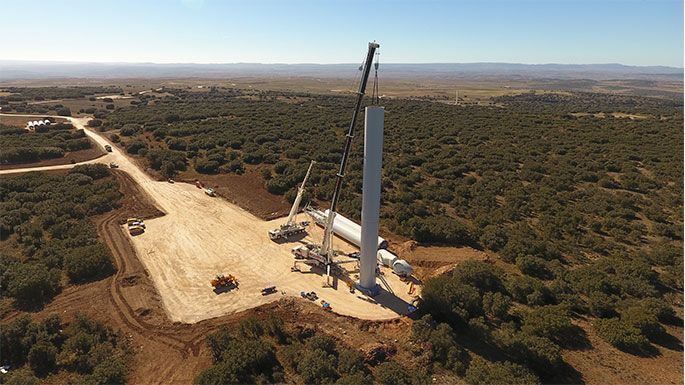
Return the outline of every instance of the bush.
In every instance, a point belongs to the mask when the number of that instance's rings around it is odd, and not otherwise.
[[[380,364],[376,369],[375,377],[378,383],[385,385],[412,385],[410,373],[397,363],[392,361],[391,361]]]
[[[88,121],[88,126],[93,128],[102,126],[102,120],[98,119],[92,119]]]
[[[138,125],[131,124],[127,124],[122,127],[119,133],[122,136],[132,136],[137,134],[141,132],[141,127]]]
[[[453,371],[459,375],[463,376],[470,360],[467,352],[462,347],[457,344],[457,337],[453,330],[448,324],[444,323],[436,324],[430,315],[426,315],[412,324],[412,339],[416,341],[428,343],[434,361],[441,364],[445,368]]]
[[[411,228],[412,238],[419,242],[428,243],[440,243],[454,245],[464,245],[473,243],[470,232],[466,226],[450,218],[442,216],[433,216],[425,218],[415,217],[409,220],[407,224]]]
[[[570,339],[576,334],[577,328],[571,323],[568,311],[564,306],[558,305],[549,305],[535,308],[524,314],[521,329],[525,333],[542,337],[558,342]]]
[[[61,107],[56,110],[57,115],[62,116],[71,116],[71,112],[69,108],[67,107]]]
[[[507,318],[509,309],[511,306],[511,299],[508,297],[498,292],[494,293],[490,292],[486,292],[483,296],[483,309],[485,314],[492,318],[503,320]]]
[[[45,265],[38,263],[26,263],[19,266],[15,264],[9,274],[9,278],[7,284],[7,291],[16,301],[19,306],[23,308],[31,308],[40,306],[52,299],[55,294],[59,291],[59,273],[56,271],[49,271]]]
[[[133,154],[139,154],[142,149],[146,149],[148,145],[144,142],[139,140],[135,140],[127,145],[126,149],[128,153]]]
[[[594,324],[595,329],[598,335],[603,339],[619,349],[634,353],[648,352],[651,346],[646,337],[642,335],[639,329],[617,318],[608,318],[606,319],[597,319]]]
[[[50,343],[43,341],[39,341],[31,347],[28,353],[28,362],[33,371],[40,376],[44,376],[54,370],[56,365],[56,359],[57,349]]]
[[[550,279],[554,278],[554,274],[552,272],[549,268],[549,262],[541,258],[530,256],[520,256],[516,258],[516,265],[524,274],[542,279]]]
[[[494,292],[500,292],[504,291],[504,286],[502,281],[503,273],[501,269],[485,262],[469,260],[459,264],[452,272],[453,279],[458,282],[469,285],[477,289],[482,293],[487,291]]]
[[[26,370],[19,370],[21,371],[16,371],[9,375],[9,379],[5,383],[5,385],[39,385],[40,383],[39,379],[34,376],[30,371]]]
[[[546,287],[542,281],[528,276],[514,276],[506,280],[505,285],[507,290],[515,301],[530,305],[542,305],[552,303],[554,300],[553,296],[550,290]]]
[[[497,362],[489,363],[479,360],[470,365],[466,373],[465,380],[469,385],[500,385],[504,384],[511,385],[535,385],[540,384],[540,380],[533,374],[523,367],[519,365],[508,362]]]
[[[482,313],[482,308],[481,297],[477,289],[473,287],[459,282],[451,277],[440,276],[427,280],[422,291],[423,297],[422,309],[433,315],[438,319],[449,320],[457,320],[467,324],[469,319]]]
[[[334,356],[327,354],[324,350],[305,350],[300,361],[297,363],[297,370],[305,384],[331,384],[338,378],[334,365]]]
[[[64,268],[71,282],[76,283],[95,280],[111,275],[115,270],[111,260],[109,250],[101,244],[96,244],[72,249],[64,256]]]
[[[69,172],[70,175],[76,173],[86,175],[90,177],[95,180],[111,175],[110,171],[106,165],[98,163],[94,164],[86,164],[74,166]]]
[[[479,239],[482,245],[487,248],[494,251],[498,251],[502,249],[506,244],[508,239],[506,230],[500,227],[493,225],[489,225],[482,229],[481,235]]]
[[[493,338],[496,344],[514,361],[525,365],[539,372],[544,373],[551,374],[563,364],[563,360],[561,354],[561,350],[558,345],[546,338],[513,331],[507,328],[503,328],[493,332]]]
[[[199,173],[208,174],[213,174],[218,172],[219,163],[215,161],[211,161],[205,158],[197,159],[194,169]]]

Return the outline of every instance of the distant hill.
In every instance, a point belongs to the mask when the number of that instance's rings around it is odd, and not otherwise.
[[[248,63],[206,64],[180,63],[174,64],[140,63],[107,63],[22,61],[0,60],[0,81],[26,79],[71,78],[96,78],[103,79],[126,78],[209,78],[255,76],[296,76],[319,77],[352,77],[356,75],[357,64],[270,64]],[[446,78],[455,77],[519,77],[531,79],[540,78],[575,79],[580,78],[597,80],[614,79],[647,79],[680,80],[683,75],[683,68],[660,66],[631,66],[619,64],[543,64],[538,65],[503,63],[433,63],[419,64],[381,63],[381,70],[385,78],[395,78],[408,77],[414,78],[437,77]]]

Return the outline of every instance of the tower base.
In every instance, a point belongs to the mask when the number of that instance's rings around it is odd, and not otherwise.
[[[374,297],[380,294],[380,286],[377,284],[370,288],[366,288],[362,286],[361,286],[358,281],[355,285],[355,288],[360,291],[366,295],[370,297]]]

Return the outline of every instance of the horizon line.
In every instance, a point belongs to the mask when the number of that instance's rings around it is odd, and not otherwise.
[[[0,63],[25,63],[48,64],[79,64],[102,65],[163,65],[237,65],[313,65],[327,66],[332,65],[358,65],[358,63],[347,62],[327,63],[303,62],[296,63],[274,62],[166,62],[142,61],[94,61],[78,60],[74,61],[64,60],[42,59],[0,59]],[[659,67],[682,70],[685,70],[685,67],[658,64],[648,65],[641,65],[625,64],[617,62],[591,63],[566,63],[556,62],[532,63],[491,61],[476,61],[472,62],[386,62],[381,64],[402,65],[437,65],[460,64],[464,65],[471,64],[498,64],[515,65],[538,66],[558,65],[565,66],[599,66],[614,65],[628,67],[646,68],[649,67]]]

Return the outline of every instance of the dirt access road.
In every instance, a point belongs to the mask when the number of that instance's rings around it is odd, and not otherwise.
[[[387,269],[382,269],[384,279],[381,295],[371,298],[355,293],[350,293],[345,283],[334,281],[333,287],[322,288],[323,278],[320,273],[307,271],[300,273],[289,271],[294,261],[289,250],[298,243],[277,244],[269,240],[267,231],[278,226],[283,220],[263,221],[237,206],[222,199],[209,197],[200,189],[185,183],[172,184],[154,180],[102,135],[86,128],[87,118],[68,118],[78,128],[83,128],[92,139],[101,146],[109,144],[114,148],[113,152],[103,157],[84,163],[118,163],[121,171],[126,172],[152,201],[165,215],[146,221],[147,228],[144,234],[130,238],[136,253],[148,272],[158,292],[169,318],[173,321],[192,323],[256,307],[276,300],[285,295],[299,297],[300,292],[316,291],[320,298],[330,303],[336,313],[369,320],[390,319],[406,313],[411,298],[407,293],[407,285]],[[221,272],[235,275],[240,281],[239,289],[216,295],[208,281]],[[69,168],[74,165],[64,165],[0,171],[0,174]],[[278,293],[266,296],[261,296],[260,289],[276,285]],[[336,249],[351,250],[350,246],[337,238]],[[311,228],[312,235],[320,239],[320,229]]]

